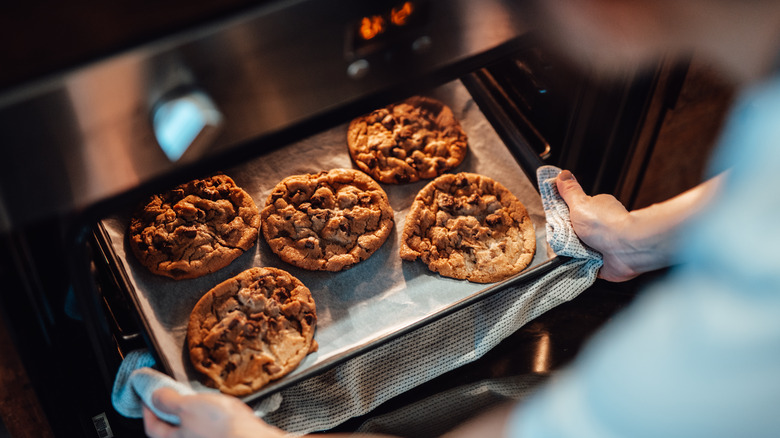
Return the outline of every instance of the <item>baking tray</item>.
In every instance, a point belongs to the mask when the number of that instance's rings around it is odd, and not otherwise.
[[[544,214],[538,191],[504,144],[460,81],[453,81],[424,94],[439,99],[450,106],[469,137],[469,151],[463,163],[455,170],[479,173],[493,178],[503,184],[525,204],[535,228],[537,248],[533,261],[522,273],[499,283],[481,284],[447,278],[432,272],[420,261],[410,262],[401,260],[399,254],[400,237],[406,215],[415,195],[428,181],[404,185],[383,185],[395,214],[395,226],[387,242],[368,259],[348,270],[336,273],[307,271],[282,262],[271,250],[261,236],[257,244],[227,267],[217,272],[197,279],[177,281],[152,274],[136,260],[129,248],[126,233],[132,208],[100,220],[98,236],[115,265],[118,282],[129,294],[164,370],[176,380],[188,383],[197,390],[206,390],[190,363],[186,346],[186,328],[190,312],[200,297],[215,285],[253,266],[271,266],[286,270],[301,280],[311,291],[317,307],[318,321],[315,337],[320,350],[307,356],[294,371],[243,399],[249,402],[315,375],[346,360],[512,285],[532,280],[560,262],[547,245]],[[347,124],[343,124],[291,145],[274,150],[236,167],[222,170],[251,195],[261,209],[274,186],[285,176],[353,166],[346,145]]]

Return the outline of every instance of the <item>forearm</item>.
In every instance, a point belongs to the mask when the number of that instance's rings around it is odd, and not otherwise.
[[[618,251],[623,253],[617,255],[630,261],[631,267],[639,273],[646,272],[665,267],[669,265],[676,250],[677,235],[679,228],[700,212],[717,191],[724,176],[719,175],[669,200],[630,212],[620,235],[625,245]]]

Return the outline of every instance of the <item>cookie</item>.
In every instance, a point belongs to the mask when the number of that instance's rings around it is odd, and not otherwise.
[[[230,177],[221,174],[181,184],[168,192],[151,196],[147,203],[137,210],[129,222],[129,244],[137,259],[153,273],[179,280],[199,277],[216,271],[226,266],[254,245],[257,239],[261,222],[258,208],[248,193],[238,187]]]
[[[380,182],[394,184],[410,183],[423,179],[432,179],[458,166],[463,160],[467,151],[467,136],[449,107],[437,100],[429,97],[416,96],[374,111],[351,121],[347,135],[349,153],[356,166]]]
[[[520,272],[532,261],[536,246],[534,227],[524,205],[504,186],[488,177],[470,173],[445,174],[426,185],[417,195],[406,218],[403,231],[400,253],[402,259],[412,261],[420,258],[430,269],[444,276],[480,283],[488,283],[502,280]]]
[[[219,284],[202,296],[191,312],[187,330],[187,343],[191,361],[196,370],[205,376],[207,385],[214,387],[225,393],[237,396],[250,394],[295,369],[307,354],[317,350],[317,345],[313,338],[317,321],[315,303],[308,288],[296,278],[281,269],[255,267],[247,270]]]
[[[394,225],[394,215],[386,194],[377,182],[364,173],[353,169],[336,169],[315,174],[296,175],[285,178],[272,191],[261,214],[263,234],[271,249],[284,261],[301,268],[310,270],[339,271],[350,267],[372,255],[386,241]]]

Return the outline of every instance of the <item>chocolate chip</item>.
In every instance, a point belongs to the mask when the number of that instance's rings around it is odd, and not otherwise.
[[[289,300],[290,298],[290,293],[291,292],[286,289],[282,288],[277,288],[274,292],[280,302],[285,302]]]
[[[495,214],[491,214],[486,217],[485,222],[490,226],[494,226],[498,225],[502,223],[502,219],[500,215]]]
[[[259,332],[259,327],[256,326],[252,324],[246,324],[244,327],[244,333],[248,336],[256,336]]]
[[[449,196],[441,196],[439,200],[439,206],[444,209],[448,209],[452,208],[455,204],[455,201],[453,197]]]

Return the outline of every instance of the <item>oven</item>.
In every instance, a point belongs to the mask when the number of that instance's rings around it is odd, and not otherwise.
[[[541,45],[531,23],[504,1],[258,1],[226,2],[119,2],[110,7],[78,1],[87,9],[66,8],[53,1],[43,14],[18,4],[14,13],[38,21],[45,31],[13,18],[0,28],[21,35],[20,43],[7,52],[0,93],[0,227],[3,245],[1,315],[45,421],[57,436],[134,436],[142,433],[140,421],[120,417],[110,405],[110,389],[122,358],[130,351],[161,346],[126,281],[104,219],[135,204],[152,192],[215,170],[235,167],[290,148],[345,124],[358,115],[411,95],[455,87],[471,101],[517,165],[530,176],[543,163],[572,169],[587,191],[613,193],[630,206],[636,200],[666,113],[673,108],[688,72],[686,63],[659,61],[657,69],[603,82],[566,63]],[[422,318],[396,334],[367,343],[362,353],[435,321],[442,316]],[[484,297],[478,297],[448,309],[445,315]],[[392,16],[406,5],[409,9],[402,21]],[[170,130],[187,135],[169,136]]]

